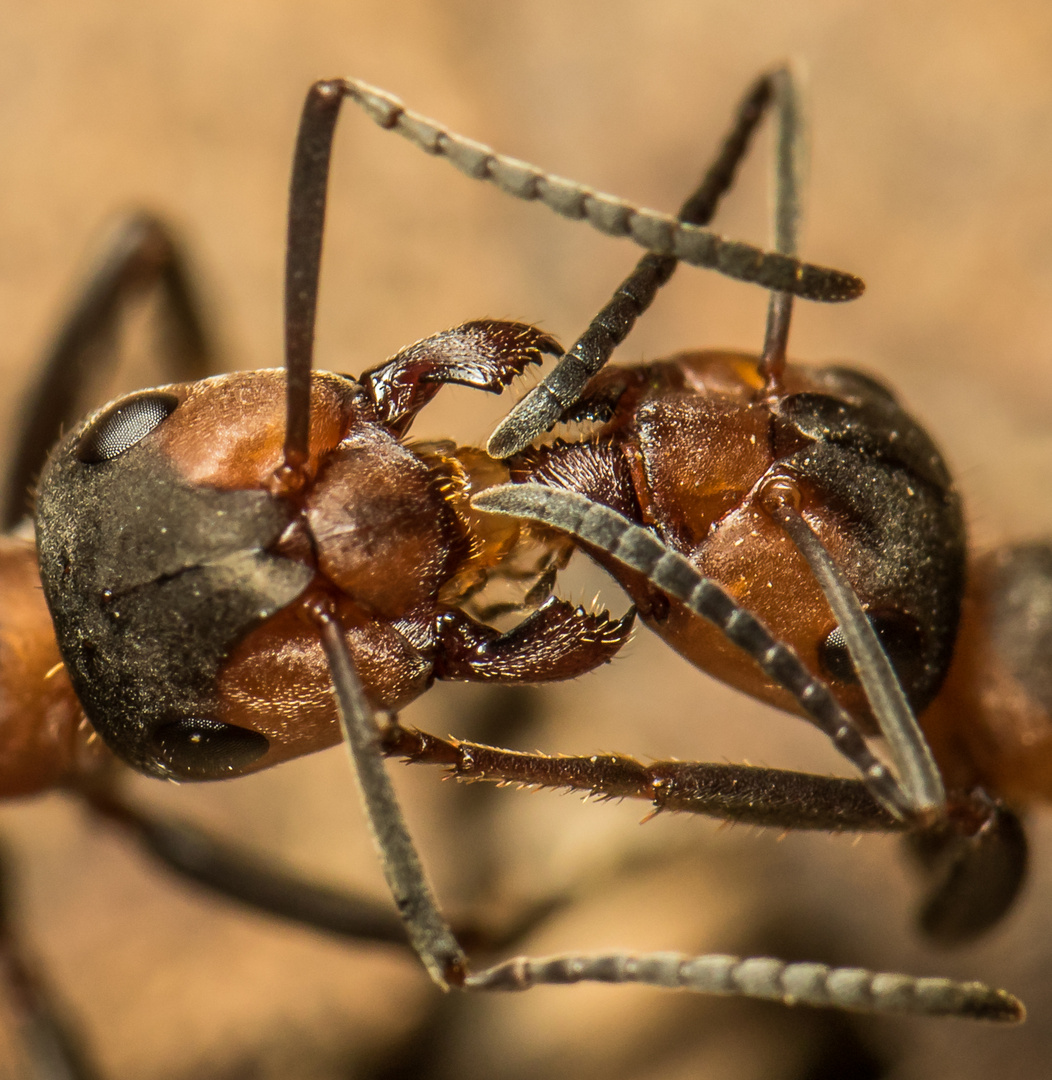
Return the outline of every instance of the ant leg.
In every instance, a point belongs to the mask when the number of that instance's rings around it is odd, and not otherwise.
[[[51,346],[47,358],[20,414],[26,418],[15,444],[20,448],[7,478],[2,511],[2,527],[6,532],[27,514],[27,495],[49,452],[65,428],[81,417],[84,408],[83,393],[88,377],[117,358],[113,340],[125,310],[145,293],[157,289],[162,302],[163,330],[158,337],[163,367],[173,382],[203,378],[211,368],[212,350],[182,250],[168,227],[152,214],[141,212],[122,219],[107,242],[102,255]]]
[[[890,815],[873,797],[861,781],[744,765],[659,760],[646,765],[626,755],[599,754],[579,757],[514,751],[443,737],[390,724],[381,731],[381,745],[384,755],[402,757],[406,762],[445,766],[451,776],[466,782],[485,781],[529,787],[580,791],[600,799],[639,799],[651,802],[655,810],[693,813],[742,824],[783,829],[835,832],[902,832],[907,825]]]
[[[486,451],[494,458],[506,458],[522,450],[540,434],[552,428],[579,399],[588,381],[606,364],[616,347],[624,341],[640,315],[650,307],[659,289],[671,279],[678,264],[676,257],[648,254],[641,258],[630,276],[621,283],[610,302],[597,314],[581,337],[559,361],[553,371],[516,403],[490,436]],[[678,220],[704,227],[710,223],[721,199],[734,182],[738,166],[746,154],[751,138],[771,99],[775,76],[765,74],[751,87],[740,104],[730,130],[716,158],[698,188],[680,209]]]
[[[3,1016],[5,1032],[0,1034],[0,1075],[38,1080],[97,1080],[98,1074],[90,1064],[78,1033],[53,993],[39,975],[31,958],[26,955],[10,917],[8,897],[9,867],[5,856],[0,859],[0,1012]],[[8,1031],[14,1038],[3,1038]]]
[[[228,840],[219,839],[197,825],[166,815],[158,816],[124,799],[111,782],[76,788],[87,810],[121,830],[148,856],[179,877],[216,895],[256,911],[353,942],[404,947],[410,945],[403,922],[388,904],[316,882]],[[514,942],[560,907],[565,901],[557,895],[515,913],[510,921],[495,925],[487,920],[458,921],[457,934],[477,947],[493,950]]]
[[[404,946],[408,942],[401,922],[387,905],[315,883],[226,841],[220,841],[193,824],[151,814],[125,801],[115,791],[97,787],[81,791],[87,808],[131,836],[138,846],[179,876],[220,895],[262,912],[349,939]]]

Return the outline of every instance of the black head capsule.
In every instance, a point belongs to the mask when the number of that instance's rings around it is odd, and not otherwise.
[[[219,683],[224,663],[244,636],[291,602],[306,588],[314,574],[310,567],[272,553],[295,511],[265,490],[226,489],[189,479],[178,446],[200,445],[188,397],[216,393],[223,383],[211,382],[143,392],[118,401],[74,431],[54,451],[41,476],[37,501],[36,527],[41,578],[63,660],[88,719],[113,751],[139,770],[160,777],[187,780],[220,779],[247,768],[267,752],[266,736],[225,722]]]

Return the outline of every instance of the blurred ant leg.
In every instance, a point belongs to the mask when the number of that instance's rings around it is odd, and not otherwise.
[[[409,947],[404,923],[388,905],[366,896],[322,885],[226,839],[219,839],[197,825],[166,815],[162,817],[126,801],[112,785],[95,785],[77,789],[87,809],[126,834],[142,852],[179,877],[219,897],[300,926],[358,943]],[[564,898],[556,896],[526,907],[501,926],[472,920],[457,922],[457,934],[477,947],[492,950],[514,942],[564,904]]]
[[[972,797],[978,806],[953,809],[960,813],[975,810],[977,822],[963,831],[953,819],[907,835],[907,845],[933,881],[918,913],[918,926],[929,939],[945,947],[970,943],[1000,921],[1013,904],[1026,877],[1029,859],[1026,833],[1017,816],[1009,808],[985,799],[981,792]]]
[[[381,746],[385,755],[401,757],[408,763],[446,766],[449,774],[463,781],[488,781],[525,787],[580,791],[603,800],[630,798],[649,801],[655,810],[694,813],[736,823],[784,829],[835,832],[898,832],[908,827],[881,807],[861,781],[745,765],[658,760],[646,765],[626,755],[597,754],[581,757],[512,751],[451,738],[444,738],[392,724],[381,730]]]
[[[114,791],[96,787],[82,792],[85,804],[91,811],[128,834],[141,849],[177,875],[223,897],[258,911],[353,940],[405,946],[408,942],[401,922],[386,904],[318,884],[234,844],[216,839],[198,826],[168,817],[159,817],[125,801]]]
[[[859,772],[871,793],[896,819],[911,823],[915,817],[912,801],[892,772],[872,754],[858,725],[835,698],[827,684],[812,674],[788,645],[777,640],[754,615],[739,605],[718,583],[704,577],[681,555],[667,547],[657,536],[607,506],[575,492],[529,483],[494,486],[473,497],[472,505],[479,510],[542,522],[601,550],[625,566],[642,573],[661,590],[719,628],[724,635],[756,661],[767,676],[792,694],[808,717]]]
[[[803,113],[797,79],[789,66],[778,70],[772,76],[777,107],[776,144],[774,159],[774,184],[773,215],[774,251],[795,257],[798,250],[801,198],[806,161],[806,150]],[[767,395],[779,395],[786,361],[787,343],[792,311],[793,298],[791,293],[775,291],[771,294],[766,325],[764,346],[759,366]]]
[[[579,399],[588,381],[606,364],[616,347],[624,341],[640,315],[650,307],[659,289],[671,279],[679,262],[674,256],[647,254],[640,259],[632,273],[621,283],[610,302],[599,313],[550,374],[516,403],[490,436],[486,451],[494,458],[506,458],[522,450],[539,435],[552,428]],[[739,166],[748,149],[753,132],[767,109],[778,73],[762,75],[741,101],[730,130],[696,192],[680,207],[678,220],[703,227],[710,223],[723,195],[732,186]]]
[[[209,373],[213,354],[184,256],[169,227],[149,213],[141,212],[121,219],[106,243],[101,256],[51,346],[48,355],[20,413],[25,419],[16,440],[18,452],[7,479],[2,525],[6,532],[28,513],[27,496],[52,446],[58,441],[64,429],[80,418],[85,408],[84,389],[90,379],[96,379],[116,360],[115,338],[124,312],[147,292],[155,289],[161,298],[164,326],[157,338],[164,370],[170,381],[198,380]]]
[[[594,981],[648,985],[869,1012],[935,1016],[944,1015],[1016,1022],[1024,1017],[1023,1005],[1008,993],[979,984],[874,972],[862,969],[833,969],[821,964],[784,962],[776,959],[717,956],[690,957],[675,953],[574,955],[539,958],[520,957],[469,975],[467,960],[437,906],[393,792],[381,755],[375,719],[365,701],[341,627],[322,603],[312,610],[329,665],[344,733],[352,754],[363,800],[391,891],[419,956],[437,985],[475,990],[524,990],[535,986]]]
[[[4,1029],[0,1034],[0,1075],[25,1080],[98,1080],[98,1074],[89,1062],[79,1034],[23,949],[17,930],[11,923],[8,881],[10,870],[5,853],[0,853],[0,1002],[0,1022]]]

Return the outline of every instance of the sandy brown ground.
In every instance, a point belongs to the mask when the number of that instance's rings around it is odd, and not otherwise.
[[[602,0],[446,0],[64,2],[8,0],[0,20],[0,333],[0,432],[5,431],[99,227],[113,211],[145,204],[168,215],[190,242],[229,368],[278,365],[284,201],[294,127],[306,85],[318,76],[349,73],[383,86],[456,129],[599,187],[670,210],[685,195],[748,80],[775,60],[798,56],[809,68],[813,150],[805,255],[862,274],[870,289],[854,306],[799,308],[790,350],[801,359],[850,359],[896,386],[945,448],[964,492],[977,545],[1052,531],[1047,472],[1052,456],[1052,11],[1042,2],[897,4]],[[1032,1012],[1023,1030],[918,1021],[847,1024],[829,1016],[642,991],[580,988],[440,1005],[421,973],[400,956],[343,946],[205,900],[137,859],[58,796],[3,809],[0,832],[18,856],[20,910],[29,936],[110,1080],[382,1075],[482,1077],[761,1077],[1029,1078],[1045,1074],[1052,1050],[1049,926],[1052,826],[1043,810],[1033,813],[1034,881],[1012,918],[982,946],[945,956],[923,948],[910,929],[912,882],[894,844],[761,835],[673,817],[638,828],[642,809],[506,791],[471,802],[429,772],[397,776],[442,895],[462,910],[487,887],[518,899],[581,880],[604,883],[528,942],[533,951],[614,945],[723,951],[771,950],[814,959],[982,978],[1021,993]],[[484,189],[383,134],[348,109],[338,140],[318,342],[319,364],[355,372],[423,335],[475,316],[522,317],[571,340],[636,257],[628,248]],[[643,633],[615,665],[573,686],[543,691],[544,724],[525,743],[570,753],[602,749],[829,769],[839,767],[817,735],[709,683]],[[380,881],[338,751],[260,778],[201,789],[142,784],[142,795],[275,852],[320,875],[379,892]],[[684,270],[620,354],[628,360],[704,345],[759,347],[765,298],[758,290]],[[429,411],[422,431],[479,441],[506,405],[449,393]],[[765,239],[766,167],[757,156],[719,222],[726,233]],[[424,728],[463,732],[484,696],[453,686],[432,693],[406,716]]]

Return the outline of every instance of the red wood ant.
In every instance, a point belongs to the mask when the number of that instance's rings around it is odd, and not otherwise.
[[[939,879],[922,923],[942,941],[966,940],[995,922],[1012,901],[1025,871],[1025,841],[1017,819],[999,800],[1041,793],[1007,778],[1018,742],[998,755],[976,749],[1004,732],[977,707],[964,725],[944,719],[996,688],[1026,574],[1040,573],[1040,560],[1009,552],[972,576],[966,598],[961,513],[947,470],[927,436],[878,383],[845,369],[797,369],[784,359],[793,297],[845,301],[862,291],[858,279],[796,259],[797,117],[791,78],[783,71],[761,78],[747,96],[718,158],[675,220],[585,189],[444,131],[383,93],[347,79],[316,83],[306,101],[293,165],[286,273],[286,369],[176,383],[118,399],[69,431],[49,457],[34,500],[39,571],[51,619],[38,597],[33,548],[25,538],[6,540],[12,632],[28,643],[21,663],[0,669],[11,705],[0,775],[12,794],[75,781],[102,811],[128,821],[129,811],[94,780],[107,759],[97,737],[137,770],[180,781],[231,778],[346,739],[408,938],[439,986],[492,991],[585,980],[633,982],[868,1011],[1022,1019],[1020,1003],[987,986],[756,958],[610,955],[518,959],[475,973],[433,900],[386,775],[381,753],[448,765],[456,775],[646,798],[656,806],[787,828],[906,832]],[[533,326],[489,320],[468,323],[410,346],[358,378],[312,371],[313,332],[331,142],[343,97],[467,173],[650,249],[558,367],[494,435],[490,452],[404,443],[414,418],[445,382],[496,392],[559,344]],[[438,678],[512,683],[568,678],[607,662],[627,639],[632,619],[586,613],[550,596],[553,579],[576,545],[614,573],[649,626],[696,664],[754,695],[812,719],[863,774],[860,782],[748,767],[661,762],[645,767],[625,757],[550,758],[441,739],[373,718],[402,707]],[[598,371],[682,260],[770,288],[772,301],[762,357],[697,352],[657,364]],[[102,272],[44,378],[51,387],[136,283],[160,281],[173,318],[175,369],[194,374],[205,356],[187,284],[163,234],[149,221]],[[775,251],[726,241],[704,230],[772,99],[779,116]],[[41,452],[71,414],[73,391],[34,413],[13,483],[18,500]],[[533,612],[506,634],[486,623],[488,586],[521,580]],[[582,440],[534,445],[535,438],[559,419],[591,426]],[[991,609],[990,619],[966,621],[954,654],[961,604]],[[883,737],[894,771],[871,752],[865,737]],[[1038,723],[1021,706],[1016,729]]]

